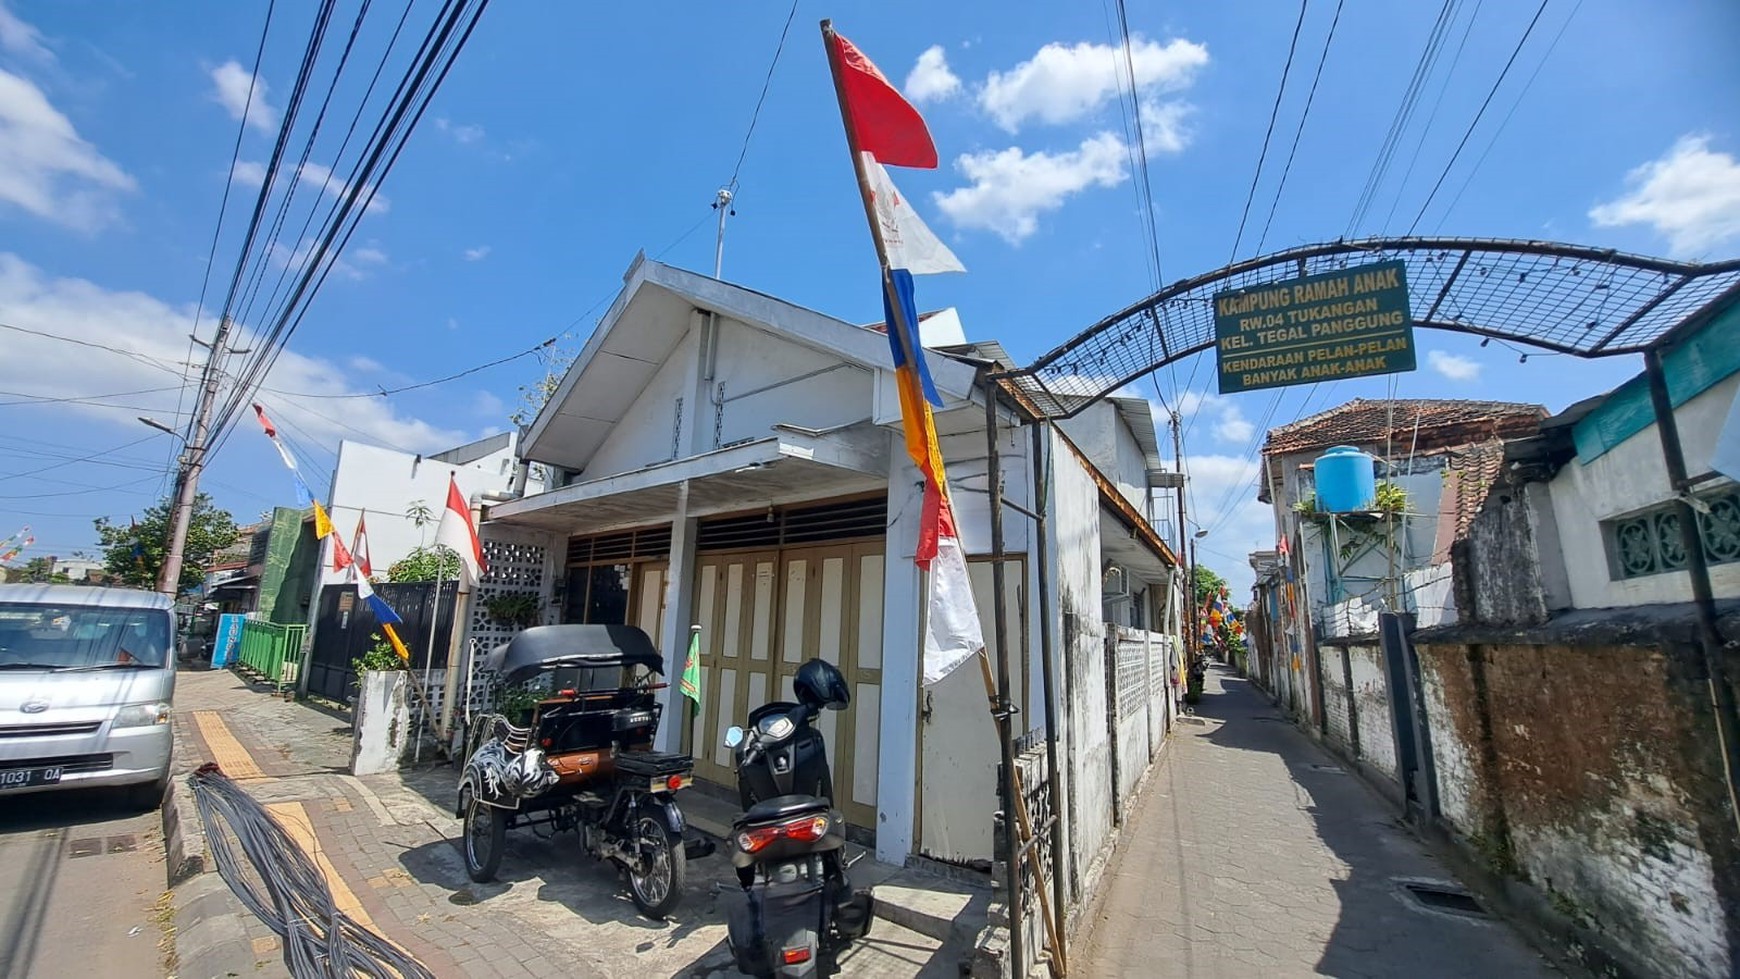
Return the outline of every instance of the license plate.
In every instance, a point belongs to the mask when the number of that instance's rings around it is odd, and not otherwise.
[[[21,769],[0,771],[0,790],[15,789],[59,783],[62,776],[62,767],[48,767],[32,769]]]

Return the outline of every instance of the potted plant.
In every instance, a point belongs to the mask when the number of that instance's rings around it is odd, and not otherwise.
[[[543,613],[542,603],[536,594],[525,592],[497,594],[486,600],[485,608],[490,618],[508,629],[523,629],[538,625]]]

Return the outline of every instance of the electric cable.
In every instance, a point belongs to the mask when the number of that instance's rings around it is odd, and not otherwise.
[[[1550,0],[1542,1],[1473,119],[1465,131],[1449,161],[1445,166],[1405,235],[1412,236],[1469,140],[1527,41],[1538,24]]]
[[[1299,14],[1293,31],[1288,53],[1256,167],[1247,196],[1234,244],[1229,255],[1228,264],[1236,260],[1254,197],[1266,159],[1267,152],[1282,102],[1301,31],[1310,0],[1301,0]]]
[[[1460,5],[1460,0],[1444,0],[1395,115],[1374,159],[1373,166],[1357,199],[1343,237],[1352,237],[1356,229],[1364,220],[1390,167],[1396,150],[1440,53],[1449,28]]]
[[[782,28],[778,42],[749,122],[740,152],[727,185],[728,189],[735,191],[739,184],[739,176],[744,163],[757,122],[771,85],[771,81],[782,54],[792,22],[795,17],[800,0],[793,0]]]
[[[1256,250],[1256,255],[1261,255],[1293,163],[1305,127],[1310,114],[1314,99],[1338,26],[1345,0],[1338,0],[1300,119],[1279,181]]]

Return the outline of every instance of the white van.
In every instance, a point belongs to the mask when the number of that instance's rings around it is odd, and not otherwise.
[[[0,586],[0,797],[63,788],[105,786],[123,787],[141,808],[159,805],[169,776],[172,750],[171,716],[175,674],[175,621],[171,599],[161,594],[122,589],[33,584]]]

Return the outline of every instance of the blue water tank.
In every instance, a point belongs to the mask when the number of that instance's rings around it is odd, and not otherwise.
[[[1375,461],[1373,456],[1352,446],[1339,446],[1330,449],[1315,460],[1316,500],[1319,511],[1340,513],[1372,510],[1375,506]]]

